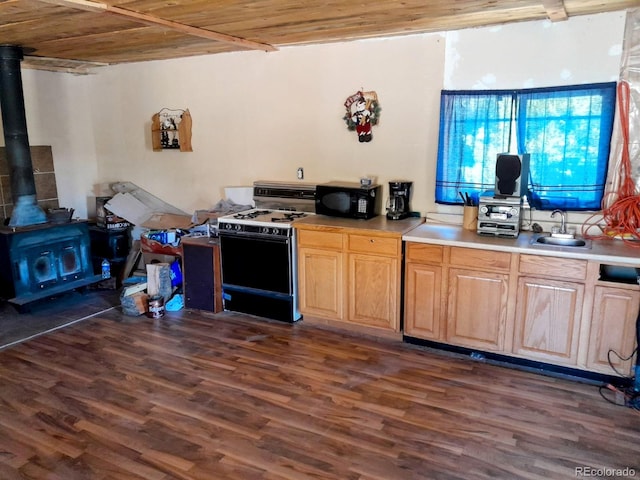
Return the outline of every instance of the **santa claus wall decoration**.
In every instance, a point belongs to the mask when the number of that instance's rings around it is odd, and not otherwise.
[[[375,91],[369,91],[367,92],[359,91],[348,97],[344,103],[346,109],[346,113],[343,119],[347,123],[347,128],[351,131],[355,130],[358,135],[359,142],[370,142],[372,139],[372,134],[371,127],[378,124],[381,109],[379,105],[377,95]]]

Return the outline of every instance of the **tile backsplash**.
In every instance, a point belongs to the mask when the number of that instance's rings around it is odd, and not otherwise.
[[[30,146],[31,157],[34,175],[34,179],[38,204],[42,207],[45,212],[49,209],[59,208],[55,171],[51,146]],[[6,147],[0,147],[0,218],[3,222],[10,217],[13,207],[9,169],[6,156]]]

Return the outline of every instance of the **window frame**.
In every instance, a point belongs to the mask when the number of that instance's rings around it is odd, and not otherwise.
[[[441,90],[440,125],[436,177],[435,204],[452,205],[462,204],[458,191],[467,192],[475,198],[486,191],[493,191],[495,180],[495,163],[497,154],[511,152],[516,148],[518,154],[526,153],[530,155],[530,172],[527,180],[528,192],[527,196],[531,206],[539,210],[551,210],[558,208],[574,211],[600,210],[605,188],[616,101],[616,82],[511,90]],[[572,163],[563,157],[562,165],[571,165],[567,175],[577,172],[584,180],[582,184],[567,182],[566,176],[559,181],[551,174],[551,181],[556,183],[549,184],[549,167],[543,176],[543,163],[549,156],[540,155],[528,133],[537,132],[532,126],[530,115],[532,102],[550,97],[568,102],[579,96],[583,97],[586,93],[592,98],[600,98],[599,113],[589,109],[592,126],[595,118],[597,125],[597,143],[573,149],[574,153],[582,148],[590,150],[583,160],[593,166],[587,171],[579,170],[579,160]],[[495,119],[492,111],[488,116],[476,111],[464,111],[466,101],[472,107],[476,99],[482,99],[486,105],[491,105],[491,98],[498,99],[512,98],[512,107],[501,110],[502,118]],[[508,130],[494,145],[484,130],[474,129],[473,125],[467,129],[459,127],[464,118],[459,117],[470,117],[481,127],[486,129],[487,121],[493,121],[508,125]],[[562,136],[573,139],[580,128],[557,129],[555,140]],[[482,177],[464,178],[465,172],[469,172],[469,165],[481,164]],[[581,125],[577,114],[567,113],[562,118],[566,125]],[[481,142],[484,150],[479,153],[463,149],[471,142],[476,143]],[[551,199],[549,193],[570,192],[557,199]],[[590,129],[585,140],[590,141],[595,137]]]

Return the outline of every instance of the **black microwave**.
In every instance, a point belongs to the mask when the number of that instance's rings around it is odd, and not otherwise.
[[[368,219],[380,214],[382,204],[381,193],[381,185],[375,185],[361,186],[359,183],[351,182],[331,182],[323,184],[316,185],[316,193],[315,208],[316,214],[361,219]]]

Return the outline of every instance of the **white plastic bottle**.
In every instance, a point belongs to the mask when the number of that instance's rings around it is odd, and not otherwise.
[[[101,264],[101,268],[102,276],[103,279],[107,279],[111,277],[110,268],[110,262],[106,259],[104,259]]]

